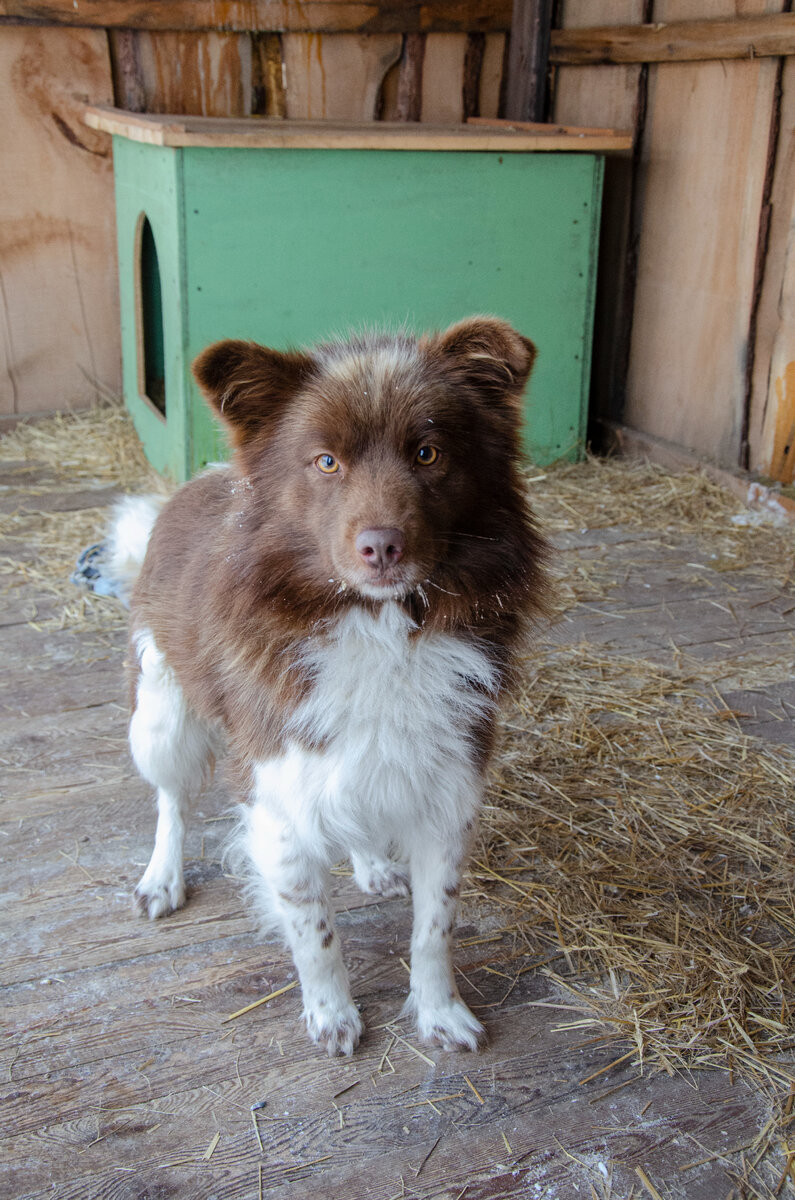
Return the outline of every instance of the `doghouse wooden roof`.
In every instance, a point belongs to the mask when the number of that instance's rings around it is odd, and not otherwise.
[[[163,114],[139,114],[107,106],[87,107],[84,120],[92,128],[148,144],[177,147],[347,149],[455,151],[460,150],[510,152],[560,151],[599,152],[629,150],[632,144],[631,134],[611,129],[578,128],[566,126],[534,126],[529,123],[479,122],[447,126],[380,122],[361,123],[250,118],[235,119]]]

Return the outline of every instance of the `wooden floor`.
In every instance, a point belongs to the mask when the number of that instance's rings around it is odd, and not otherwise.
[[[328,1060],[311,1047],[301,1027],[297,988],[231,1021],[230,1014],[294,981],[293,966],[278,943],[263,944],[241,903],[238,882],[223,875],[219,850],[230,827],[221,786],[203,799],[188,841],[190,903],[174,917],[151,924],[131,914],[130,894],[150,851],[154,821],[151,797],[132,769],[125,743],[124,634],[50,629],[56,606],[19,574],[2,599],[0,729],[4,1048],[0,1068],[3,1107],[1,1197],[57,1197],[61,1200],[193,1200],[430,1197],[481,1200],[497,1197],[721,1200],[733,1193],[739,1157],[729,1152],[750,1142],[769,1116],[764,1098],[721,1073],[642,1077],[630,1060],[599,1073],[616,1058],[615,1045],[586,1040],[578,1030],[560,1028],[578,1016],[540,974],[521,970],[511,935],[499,934],[499,913],[467,914],[457,937],[462,993],[488,1026],[491,1047],[478,1057],[423,1049],[398,1015],[407,988],[408,902],[372,902],[340,875],[336,899],[347,960],[369,1032],[351,1060]],[[609,604],[581,605],[553,635],[562,642],[581,639],[663,657],[671,652],[671,637],[705,660],[740,646],[778,662],[795,658],[795,607],[791,593],[701,562],[697,541],[671,538],[666,548],[646,547],[642,534],[613,529],[560,537],[561,553],[595,561],[617,582]],[[63,480],[42,496],[42,475],[29,466],[5,464],[0,504],[5,512],[44,507],[78,510],[108,501],[107,493],[71,490]],[[795,686],[780,678],[768,687],[729,697],[732,706],[749,712],[749,732],[794,745]],[[26,556],[10,542],[0,554]]]

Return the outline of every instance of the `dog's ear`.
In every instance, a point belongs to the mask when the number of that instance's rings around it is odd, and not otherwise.
[[[536,357],[536,347],[531,341],[520,334],[507,322],[496,317],[476,316],[457,323],[428,342],[430,352],[441,356],[450,366],[463,373],[468,381],[489,399],[518,402],[527,382]]]
[[[314,364],[309,356],[294,352],[282,353],[251,342],[236,340],[226,340],[211,345],[199,354],[192,364],[194,377],[211,406],[226,424],[234,445],[239,447],[257,433],[267,429],[297,391],[313,372]]]

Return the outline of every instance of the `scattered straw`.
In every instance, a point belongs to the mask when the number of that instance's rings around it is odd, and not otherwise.
[[[480,1104],[484,1106],[485,1102],[484,1099],[469,1078],[465,1074],[464,1080]]]
[[[0,438],[0,457],[10,481],[19,480],[14,492],[19,506],[9,513],[0,514],[0,541],[7,549],[18,546],[23,550],[21,562],[0,555],[0,593],[25,585],[33,587],[56,606],[56,615],[47,615],[42,623],[44,629],[66,626],[83,630],[124,628],[126,618],[121,606],[78,589],[68,578],[81,551],[102,538],[108,517],[108,500],[111,492],[162,492],[170,489],[149,465],[123,406],[116,402],[103,402],[89,409],[36,421],[22,422]],[[86,496],[75,511],[62,503],[65,492],[97,493],[97,507],[86,507]],[[4,588],[2,576],[10,581]]]
[[[203,1157],[205,1161],[209,1160],[212,1156],[217,1146],[220,1139],[220,1131],[215,1133],[215,1134],[204,1153]]]
[[[663,1200],[663,1198],[657,1189],[653,1184],[644,1170],[640,1167],[636,1167],[635,1172],[643,1186],[652,1198],[652,1200]]]
[[[386,1027],[392,1036],[399,1041],[417,1056],[430,1066],[435,1067],[436,1063],[406,1039],[394,1030],[391,1026],[387,1025]]]
[[[250,1114],[254,1130],[260,1153],[260,1154],[264,1154],[264,1147],[262,1142],[258,1124],[256,1111],[251,1109]]]
[[[298,980],[295,980],[281,988],[276,990],[222,1019],[222,1024],[231,1021],[243,1015],[298,986]]]

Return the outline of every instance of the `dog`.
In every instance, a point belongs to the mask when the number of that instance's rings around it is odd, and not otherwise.
[[[283,933],[298,968],[308,1035],[331,1055],[351,1055],[364,1029],[351,993],[327,894],[329,867],[349,856],[356,883],[369,894],[413,897],[410,989],[405,1009],[423,1040],[451,1050],[479,1048],[485,1030],[461,998],[454,978],[450,945],[464,863],[475,832],[500,699],[509,685],[526,628],[543,607],[545,543],[528,508],[520,454],[521,399],[537,352],[531,342],[497,317],[474,317],[426,337],[368,333],[306,351],[281,352],[250,342],[224,340],[205,349],[192,364],[196,382],[229,433],[232,462],[204,470],[163,505],[131,500],[117,518],[112,554],[133,585],[130,606],[131,753],[140,773],[158,792],[154,852],[134,894],[139,911],[160,918],[186,902],[182,857],[187,810],[224,752],[244,805],[237,844],[247,864],[258,914]]]

